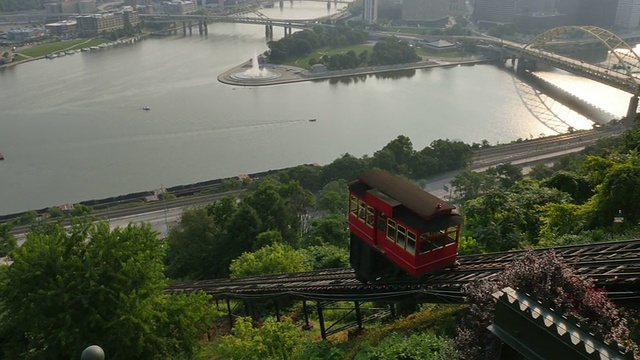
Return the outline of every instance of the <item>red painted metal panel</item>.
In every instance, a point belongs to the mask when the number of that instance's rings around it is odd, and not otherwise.
[[[392,216],[393,212],[393,206],[378,198],[373,194],[371,192],[367,192],[365,202],[377,209],[381,212],[386,214],[388,216]]]

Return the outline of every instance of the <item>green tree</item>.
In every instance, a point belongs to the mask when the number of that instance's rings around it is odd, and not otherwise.
[[[575,203],[580,204],[585,203],[594,194],[589,181],[586,177],[584,177],[573,172],[561,171],[556,172],[544,182],[545,186],[557,189],[571,195]]]
[[[637,201],[640,197],[640,159],[637,157],[633,157],[622,163],[613,165],[606,174],[601,184],[596,187],[596,193],[591,200],[594,211],[592,215],[592,224],[599,226],[606,226],[612,223],[613,217],[620,216],[625,217],[625,224],[637,224],[640,219],[640,209],[637,205]]]
[[[484,173],[467,170],[463,170],[457,174],[451,182],[451,184],[454,188],[454,191],[456,195],[463,203],[469,200],[475,199],[493,187],[493,179]]]
[[[328,211],[329,213],[340,214],[346,217],[348,209],[349,196],[347,183],[343,180],[337,180],[326,184],[318,194],[318,206],[320,210]]]
[[[13,228],[13,222],[8,222],[6,223],[0,223],[0,257],[10,256],[13,251],[17,248],[17,241],[15,237],[10,233]]]
[[[206,279],[223,276],[227,274],[228,263],[223,263],[216,253],[224,252],[226,244],[221,243],[223,232],[216,224],[215,217],[207,207],[183,211],[179,224],[172,227],[165,241],[167,245],[166,249],[167,275],[172,278],[186,278],[194,280]]]
[[[403,336],[398,334],[392,334],[385,337],[376,347],[367,349],[355,357],[356,360],[395,360],[399,359],[408,360],[445,360],[458,358],[457,352],[448,339],[433,334],[425,333],[418,333],[407,336]]]
[[[358,175],[370,169],[369,160],[359,159],[347,153],[338,158],[331,163],[323,167],[323,177],[324,183],[328,183],[332,181],[341,179],[349,181],[355,180]]]
[[[517,249],[529,244],[536,245],[542,224],[543,211],[541,206],[550,203],[570,203],[568,194],[542,186],[538,182],[531,180],[524,180],[507,190],[493,190],[473,200],[467,202],[464,209],[465,221],[465,231],[476,240],[490,252]]]
[[[253,208],[260,221],[260,226],[257,231],[242,237],[249,241],[249,236],[255,238],[258,233],[270,230],[276,230],[281,233],[284,241],[296,247],[298,244],[300,229],[300,218],[298,213],[298,209],[310,206],[313,201],[313,195],[299,186],[299,184],[293,185],[281,185],[272,181],[268,181],[260,184],[257,190],[247,195],[242,202],[242,206],[248,206]],[[234,231],[238,234],[242,232],[242,223],[236,223]],[[292,197],[296,204],[288,198],[282,195],[282,193]],[[295,193],[296,199],[293,198]]]
[[[231,262],[230,269],[230,273],[233,278],[250,276],[255,275],[274,274],[300,272],[312,269],[307,263],[304,254],[286,244],[276,243],[274,244],[265,246],[255,252],[242,254],[241,256]]]
[[[374,153],[372,160],[372,165],[381,169],[400,174],[409,175],[410,163],[414,158],[416,154],[411,141],[407,136],[401,135],[386,145],[380,150]]]
[[[322,167],[314,165],[300,165],[286,170],[279,174],[279,181],[282,183],[287,183],[293,181],[297,181],[304,188],[314,192],[322,188],[323,184],[322,177]]]
[[[465,168],[471,163],[473,156],[473,152],[470,146],[461,141],[445,139],[445,140],[439,139],[433,141],[430,146],[434,153],[440,164],[439,169],[442,172]]]
[[[349,232],[347,218],[341,214],[330,214],[321,218],[313,220],[311,224],[311,230],[306,235],[305,244],[312,245],[330,244],[340,248],[347,249],[349,245]]]
[[[226,244],[215,256],[218,256],[222,265],[228,267],[231,261],[245,252],[253,251],[257,249],[256,241],[259,234],[263,232],[263,223],[259,215],[254,208],[247,203],[243,202],[236,213],[231,218],[227,227],[225,236],[222,237],[221,241]]]
[[[495,176],[497,179],[497,181],[503,189],[508,189],[512,186],[519,181],[523,179],[522,168],[518,166],[508,163],[498,164],[496,167],[491,167],[486,170],[487,174]]]
[[[541,216],[542,224],[540,231],[540,246],[549,247],[560,245],[569,245],[561,242],[566,235],[575,235],[580,233],[586,229],[588,221],[588,213],[583,206],[567,203],[558,204],[554,203],[550,203],[544,205],[540,208],[542,212]]]
[[[253,246],[252,251],[256,251],[266,246],[270,246],[279,243],[283,242],[282,236],[279,231],[274,230],[270,230],[257,235],[256,240]]]
[[[90,344],[99,344],[111,359],[144,359],[167,358],[192,353],[196,344],[193,339],[204,335],[211,314],[207,296],[187,297],[173,297],[163,294],[166,282],[162,260],[164,255],[161,244],[149,225],[131,225],[111,231],[107,223],[93,224],[83,222],[66,229],[58,225],[50,226],[46,232],[34,231],[28,233],[26,242],[13,253],[13,263],[4,270],[0,285],[2,297],[0,320],[0,337],[4,342],[1,346],[4,359],[62,359],[77,358],[83,349]]]
[[[323,244],[311,246],[303,249],[306,253],[307,259],[311,262],[313,270],[321,269],[350,267],[348,249],[324,243]]]
[[[528,175],[531,178],[537,180],[543,180],[553,175],[554,171],[553,169],[548,166],[544,164],[537,164],[532,167]]]
[[[27,225],[32,224],[36,222],[38,218],[38,215],[36,211],[32,210],[30,210],[19,216],[17,223],[19,225]]]
[[[218,226],[223,229],[227,227],[232,216],[236,213],[238,209],[237,203],[237,199],[234,195],[230,195],[222,198],[207,206],[207,214],[212,216],[212,221]]]
[[[254,327],[250,318],[239,318],[233,328],[232,334],[224,337],[212,346],[203,354],[203,358],[212,359],[235,359],[258,360],[272,359],[289,360],[295,360],[300,359],[298,355],[302,349],[303,334],[299,329],[289,322],[277,322],[271,318],[266,320],[260,329]]]

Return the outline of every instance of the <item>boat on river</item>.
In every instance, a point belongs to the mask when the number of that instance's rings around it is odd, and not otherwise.
[[[144,106],[146,107],[141,108],[146,111],[150,110],[150,107],[148,107]]]
[[[0,153],[0,161],[5,159],[4,158],[4,157],[2,153]]]

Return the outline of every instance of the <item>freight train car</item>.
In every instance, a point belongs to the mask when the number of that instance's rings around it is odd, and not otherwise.
[[[364,282],[372,282],[377,280],[409,275],[418,276],[455,264],[462,217],[454,211],[455,207],[447,204],[437,197],[422,190],[412,183],[380,170],[373,170],[362,174],[349,185],[350,200],[349,205],[350,251],[350,261],[358,279]]]

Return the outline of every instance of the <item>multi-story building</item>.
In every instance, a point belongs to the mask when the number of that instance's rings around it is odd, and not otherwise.
[[[124,23],[126,24],[137,25],[140,21],[139,12],[135,11],[133,7],[129,6],[125,6],[121,8],[124,15]]]
[[[63,36],[75,34],[78,32],[77,20],[64,20],[56,22],[52,23],[45,24],[45,28],[51,35]]]
[[[59,1],[49,2],[44,4],[45,9],[45,13],[50,14],[58,14],[62,13],[64,14],[87,13],[94,13],[96,10],[96,0],[57,0]]]
[[[474,6],[473,18],[477,21],[491,23],[512,23],[516,13],[516,0],[476,0]]]
[[[409,22],[424,22],[435,23],[446,19],[451,15],[451,7],[450,9],[451,0],[403,0],[402,7],[402,19]]]
[[[182,15],[194,12],[198,10],[196,2],[192,1],[184,1],[177,0],[173,1],[163,1],[163,8],[165,13],[169,14],[178,15]]]
[[[619,0],[615,18],[614,25],[625,28],[632,28],[637,27],[640,23],[640,0]]]
[[[97,11],[96,2],[95,0],[81,0],[77,2],[78,13],[83,14],[87,14],[94,13]]]
[[[618,0],[557,0],[557,9],[559,13],[566,14],[570,25],[585,25],[596,26],[604,28],[609,28],[613,26],[616,18],[616,14],[618,7]]]
[[[44,29],[32,28],[23,28],[21,29],[12,29],[7,32],[6,37],[8,41],[15,42],[27,42],[41,37],[45,35]]]
[[[150,0],[125,0],[123,5],[126,6],[130,6],[134,8],[137,6],[150,6],[152,5],[152,1]]]
[[[78,29],[79,35],[84,36],[92,36],[97,35],[103,32],[108,32],[123,29],[124,27],[124,12],[113,12],[115,13],[99,14],[95,14],[77,17]]]
[[[363,19],[368,22],[373,23],[377,21],[378,15],[378,1],[380,0],[364,0],[364,6]]]

